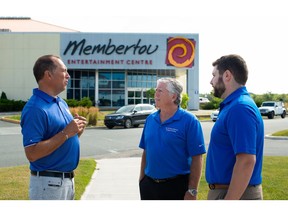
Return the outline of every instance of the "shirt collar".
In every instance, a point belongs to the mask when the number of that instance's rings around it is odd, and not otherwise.
[[[220,103],[220,110],[226,105],[228,104],[236,98],[240,96],[241,95],[249,95],[249,94],[245,86],[241,87],[236,90],[232,93]]]
[[[36,88],[34,89],[33,90],[33,94],[41,98],[47,102],[50,103],[54,101],[55,102],[57,102],[59,99],[58,95],[57,98],[55,98],[42,91],[37,88]]]
[[[177,110],[171,118],[164,122],[165,123],[174,122],[172,121],[179,120],[181,118],[183,111],[183,109],[178,106],[178,109]],[[158,109],[157,114],[155,117],[157,121],[161,122],[160,118],[160,114],[161,110],[159,110]]]

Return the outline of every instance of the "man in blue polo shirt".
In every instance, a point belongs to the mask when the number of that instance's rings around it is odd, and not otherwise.
[[[157,81],[157,86],[155,96],[155,100],[158,111],[148,116],[145,124],[140,142],[139,147],[143,149],[139,179],[140,183],[140,195],[142,200],[197,200],[197,195],[198,187],[201,175],[202,167],[202,154],[206,153],[205,145],[201,125],[197,118],[191,113],[180,108],[181,94],[183,88],[180,82],[175,79],[169,78],[162,78]]]
[[[77,115],[73,118],[65,101],[58,96],[66,87],[70,77],[64,64],[59,57],[52,55],[46,55],[39,58],[36,62],[33,69],[35,78],[38,84],[38,88],[34,88],[32,97],[29,99],[22,112],[21,123],[23,138],[23,143],[26,156],[30,163],[31,176],[30,179],[29,198],[33,200],[45,199],[44,200],[74,199],[75,186],[74,185],[74,174],[73,170],[78,166],[80,149],[79,144],[79,138],[83,131],[86,125],[86,118]]]
[[[208,195],[208,200],[223,199],[237,200],[240,199],[248,200],[253,199],[263,199],[262,188],[262,166],[263,158],[264,130],[263,121],[260,113],[255,103],[247,91],[245,85],[248,78],[248,70],[245,61],[239,55],[227,55],[220,58],[213,63],[214,68],[212,75],[211,85],[213,86],[215,96],[224,99],[220,106],[220,112],[211,133],[211,137],[208,149],[206,164],[206,178],[210,189]]]

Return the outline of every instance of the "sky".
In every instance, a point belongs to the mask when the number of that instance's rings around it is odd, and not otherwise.
[[[31,17],[31,19],[81,31],[81,32],[148,33],[199,33],[199,90],[200,94],[210,93],[212,89],[210,82],[212,75],[212,62],[224,55],[231,54],[237,54],[243,57],[247,64],[249,72],[249,77],[246,85],[249,92],[257,94],[273,93],[277,94],[288,93],[288,16],[285,0],[276,0],[272,1],[264,0],[259,1],[245,0],[238,1],[226,0],[164,0],[160,1],[154,0],[83,0],[79,1],[53,0],[46,1],[32,0],[10,0],[5,2],[5,6],[1,5],[1,16]]]

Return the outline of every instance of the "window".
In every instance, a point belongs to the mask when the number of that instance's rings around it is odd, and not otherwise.
[[[80,100],[84,97],[89,97],[94,104],[95,100],[95,70],[68,70],[68,72],[70,76],[69,82],[67,88],[67,99],[73,99]]]
[[[155,88],[157,84],[157,79],[163,77],[175,77],[176,71],[174,70],[128,70],[127,72],[127,76],[128,100],[128,104],[150,103],[154,103],[154,100],[150,98],[148,99],[146,95],[146,91],[152,88]]]
[[[124,71],[112,70],[100,70],[99,73],[99,81],[98,85],[99,89],[99,101],[98,105],[100,106],[111,107],[117,107],[125,105],[125,73]]]

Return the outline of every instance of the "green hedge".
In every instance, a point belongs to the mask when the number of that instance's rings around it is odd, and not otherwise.
[[[65,100],[69,107],[85,107],[90,108],[93,104],[89,97],[83,97],[80,101],[73,99],[65,99]]]
[[[23,107],[25,106],[26,102],[21,100],[12,100],[4,99],[0,99],[0,112],[4,112],[17,111],[22,111]]]
[[[7,112],[18,111],[22,111],[27,101],[17,100],[13,100],[5,99],[5,98],[3,95],[2,98],[0,100],[0,112]],[[69,107],[85,107],[89,108],[93,105],[91,100],[87,97],[83,97],[81,101],[79,101],[72,99],[65,100],[67,103]]]

